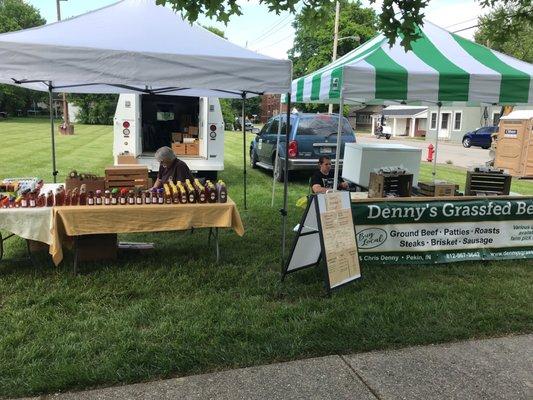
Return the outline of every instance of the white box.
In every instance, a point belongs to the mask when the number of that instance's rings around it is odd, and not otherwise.
[[[346,143],[345,148],[342,173],[342,178],[366,187],[368,188],[370,173],[378,169],[384,167],[402,167],[413,174],[413,186],[418,185],[418,180],[422,151],[422,149],[417,148],[400,144],[370,144]]]

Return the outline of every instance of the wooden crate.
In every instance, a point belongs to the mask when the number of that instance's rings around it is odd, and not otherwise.
[[[187,155],[198,156],[199,154],[199,143],[197,142],[193,143],[189,143],[185,144],[186,148],[186,153]]]
[[[391,195],[398,197],[410,197],[412,190],[413,174],[380,174],[372,172],[370,174],[368,197],[371,198],[382,198]]]
[[[467,176],[465,188],[465,195],[469,196],[484,195],[509,195],[512,177],[501,170],[482,171],[477,169],[471,171],[467,171]]]
[[[186,145],[181,143],[172,143],[172,149],[175,155],[185,155],[186,153]]]
[[[117,158],[117,164],[121,165],[128,164],[138,164],[138,160],[134,155],[124,154],[122,155],[118,155]]]
[[[133,188],[148,189],[149,182],[148,177],[148,169],[146,166],[136,165],[120,165],[116,166],[108,167],[105,170],[106,178],[105,185],[106,189],[115,188]]]
[[[459,188],[459,185],[454,184],[447,182],[439,181],[434,182],[419,182],[419,193],[424,196],[431,197],[446,197],[455,196],[456,192]]]
[[[68,178],[65,181],[65,190],[72,190],[75,188],[80,188],[82,184],[85,184],[87,192],[91,191],[96,193],[96,190],[105,190],[106,186],[106,181],[104,177],[100,177],[97,179],[90,179]]]

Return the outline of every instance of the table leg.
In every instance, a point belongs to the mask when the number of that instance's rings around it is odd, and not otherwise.
[[[10,234],[4,238],[2,236],[0,232],[0,260],[2,260],[4,253],[4,249],[3,242],[7,241],[10,238],[16,235],[14,234]]]
[[[32,253],[30,247],[30,241],[28,240],[26,240],[26,246],[29,260],[32,265],[32,267],[37,267],[37,265],[32,255]]]
[[[211,238],[213,234],[213,229],[212,226],[209,230],[208,239],[208,246],[210,246],[211,242]]]
[[[220,257],[219,242],[219,235],[218,228],[215,228],[215,235],[214,233],[215,238],[216,254],[216,261],[218,265]]]
[[[73,270],[73,274],[76,275],[77,275],[78,258],[79,254],[79,249],[78,236],[74,236],[73,238],[74,242],[74,251]]]

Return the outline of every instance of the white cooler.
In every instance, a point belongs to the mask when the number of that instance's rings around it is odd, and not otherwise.
[[[366,187],[368,188],[370,173],[378,169],[384,167],[402,167],[413,174],[413,185],[418,185],[418,179],[422,150],[417,148],[400,144],[372,144],[346,143],[345,147],[342,174],[342,178]]]

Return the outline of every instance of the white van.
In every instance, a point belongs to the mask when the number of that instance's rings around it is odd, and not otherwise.
[[[224,170],[224,123],[218,98],[173,96],[159,95],[120,94],[114,119],[114,135],[113,152],[115,166],[119,155],[130,155],[135,156],[140,164],[147,165],[150,171],[158,172],[159,164],[154,157],[155,151],[162,146],[171,146],[173,132],[187,132],[190,126],[198,127],[199,154],[194,156],[182,155],[177,156],[187,163],[192,172],[201,176],[206,176],[216,180],[217,172]]]

